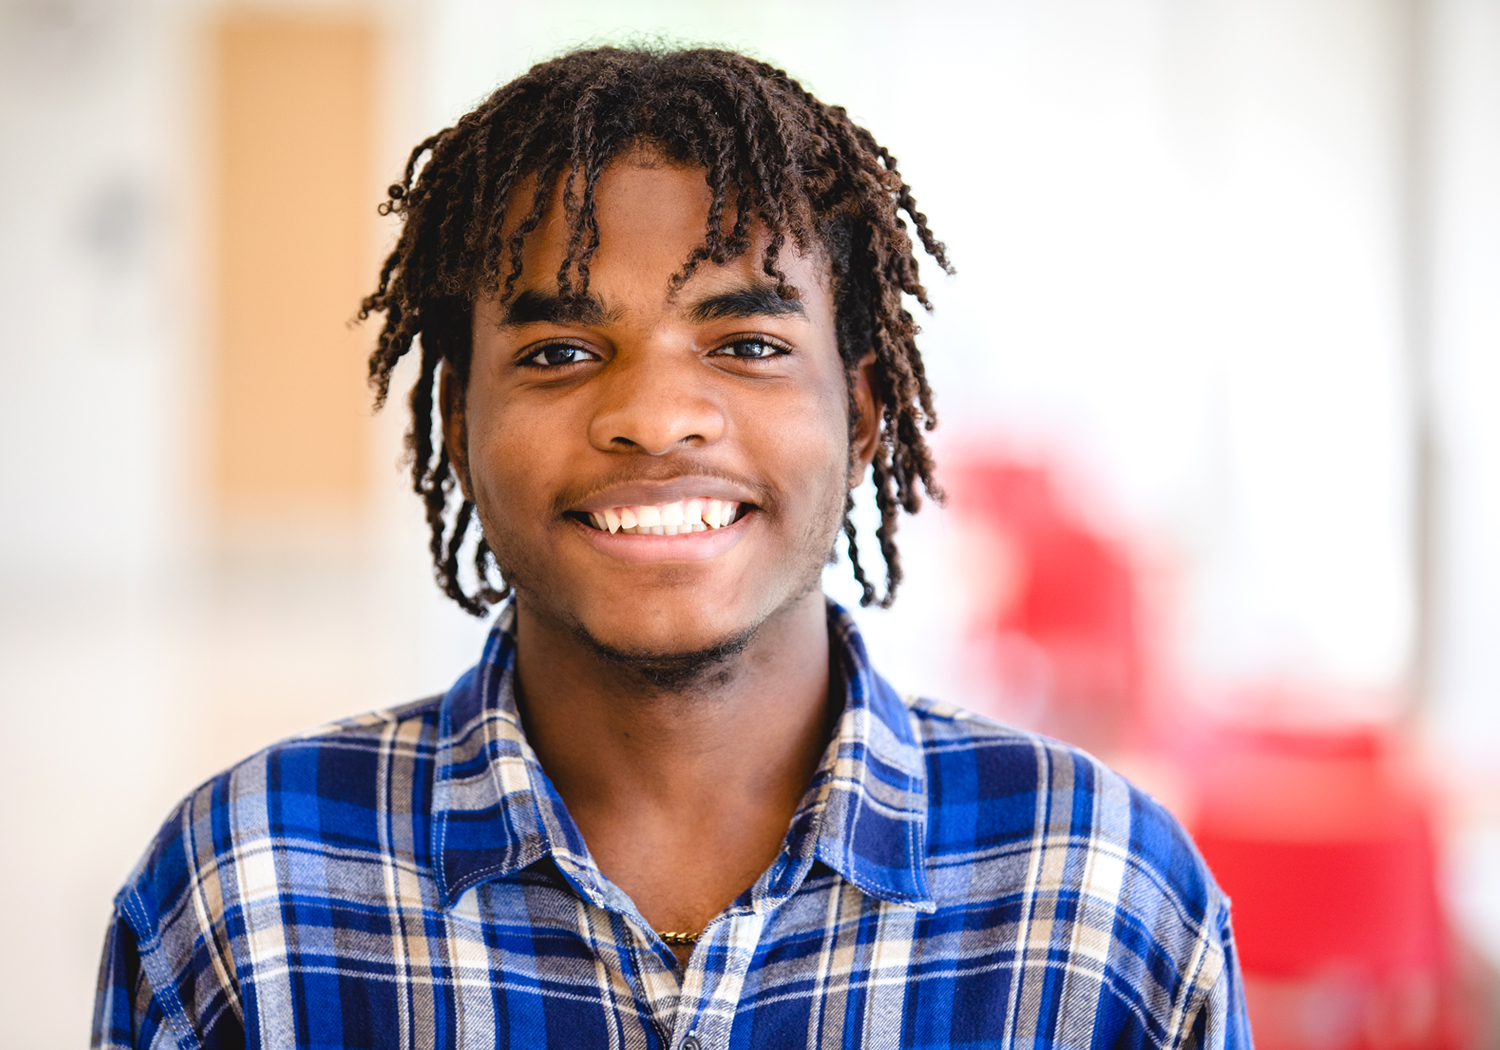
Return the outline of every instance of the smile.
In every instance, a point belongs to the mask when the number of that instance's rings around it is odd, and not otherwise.
[[[707,498],[692,498],[674,502],[656,505],[620,506],[582,513],[577,516],[599,531],[632,535],[673,536],[728,527],[741,516],[744,505],[738,502]]]

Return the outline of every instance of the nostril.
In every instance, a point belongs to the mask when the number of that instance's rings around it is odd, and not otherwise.
[[[665,455],[680,448],[696,448],[708,443],[705,437],[696,433],[665,441],[659,448],[646,442],[616,435],[610,439],[610,447],[622,451],[638,451],[651,455]]]

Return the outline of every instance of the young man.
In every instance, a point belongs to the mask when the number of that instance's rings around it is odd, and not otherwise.
[[[1161,1047],[1249,1047],[1226,903],[1187,838],[1158,806],[1083,753],[928,701],[901,701],[874,671],[851,619],[821,595],[819,578],[842,529],[868,604],[876,597],[860,566],[849,493],[873,469],[888,602],[900,577],[893,537],[897,512],[936,490],[923,433],[934,417],[903,294],[926,305],[902,211],[931,255],[947,264],[890,156],[868,133],[773,68],[727,52],[582,51],[538,66],[416,150],[387,204],[406,224],[364,312],[385,314],[371,375],[382,400],[397,361],[421,343],[409,444],[441,587],[476,615],[510,594],[479,663],[444,696],[349,721],[266,750],[196,790],[168,823],[118,899],[96,1008],[95,1045],[205,1047]]]

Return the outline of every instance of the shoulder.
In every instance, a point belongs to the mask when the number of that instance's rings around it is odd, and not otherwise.
[[[1224,960],[1228,930],[1228,904],[1187,832],[1162,805],[1088,753],[1060,741],[1003,725],[946,703],[917,699],[907,704],[925,754],[929,797],[929,863],[965,869],[966,877],[1033,903],[1050,902],[1058,917],[1071,916],[1111,932],[1115,952],[1170,959],[1187,984],[1213,983]],[[1137,939],[1134,949],[1122,942]]]
[[[302,907],[325,908],[333,896],[366,893],[393,841],[425,842],[419,799],[429,798],[441,697],[337,722],[270,746],[208,780],[186,796],[167,819],[118,895],[101,975],[96,1013],[96,1039],[105,1031],[140,1031],[163,1025],[199,1036],[195,1045],[238,1045],[244,1041],[246,964],[276,957],[288,899]]]
[[[961,913],[966,930],[985,926],[996,933],[998,951],[1017,937],[1046,951],[1027,955],[1019,965],[1063,966],[1080,979],[1069,983],[1099,1033],[1142,1032],[1146,1045],[1169,1048],[1192,1045],[1223,1049],[1250,1045],[1227,901],[1187,833],[1164,807],[1088,753],[1054,739],[1008,727],[948,704],[911,699],[906,706],[926,761],[928,801],[928,870],[939,912]]]
[[[985,820],[974,828],[976,836],[990,843],[1013,839],[1029,841],[1040,836],[1113,853],[1149,869],[1201,909],[1217,891],[1188,833],[1161,804],[1090,754],[1064,742],[1001,724],[953,705],[926,699],[912,699],[907,702],[924,752],[928,776],[930,809],[940,820],[948,808],[984,810]]]
[[[331,723],[264,748],[199,785],[175,807],[136,866],[117,899],[117,910],[140,937],[195,910],[185,896],[211,882],[214,898],[210,912],[221,912],[224,902],[273,850],[290,844],[300,850],[377,848],[379,815],[391,808],[389,793],[394,789],[418,797],[425,795],[413,782],[431,779],[437,741],[441,695]],[[235,879],[218,879],[220,870],[235,867]],[[198,918],[213,922],[199,901]]]

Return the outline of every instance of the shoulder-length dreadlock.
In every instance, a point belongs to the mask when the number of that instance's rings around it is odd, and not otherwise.
[[[832,267],[838,345],[848,375],[867,352],[875,352],[874,382],[883,417],[872,473],[881,522],[876,534],[887,569],[885,593],[879,600],[860,563],[849,495],[843,526],[863,605],[889,606],[902,576],[895,540],[898,507],[914,514],[922,504],[916,485],[941,500],[923,432],[937,424],[905,294],[930,309],[902,212],[909,217],[925,250],[950,273],[944,246],[932,235],[890,153],[840,107],[825,106],[783,71],[735,53],[711,49],[673,50],[599,48],[553,58],[501,88],[459,122],[418,144],[379,211],[403,216],[403,229],[358,317],[382,312],[385,320],[368,367],[378,409],[387,397],[394,367],[421,336],[421,371],[410,395],[411,425],[406,437],[414,489],[424,500],[436,581],[457,604],[477,616],[509,592],[489,579],[493,557],[482,534],[476,541],[473,564],[480,582],[471,595],[459,580],[459,555],[471,526],[478,532],[474,503],[464,498],[449,519],[456,477],[434,413],[436,375],[445,360],[461,384],[469,378],[472,303],[480,293],[509,297],[520,277],[523,242],[544,217],[559,177],[571,237],[557,279],[562,297],[583,296],[599,240],[594,191],[609,161],[642,146],[703,169],[713,196],[702,241],[672,280],[679,289],[703,261],[721,265],[751,249],[751,224],[760,223],[770,233],[762,267],[784,297],[796,298],[777,262],[789,236],[801,252],[820,245]],[[528,208],[508,237],[501,237],[510,209]],[[535,176],[529,203],[516,197],[517,186]],[[736,221],[726,234],[723,218],[732,203]]]

